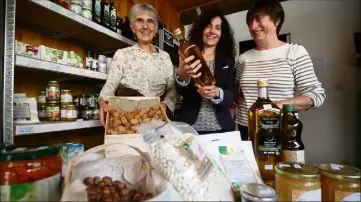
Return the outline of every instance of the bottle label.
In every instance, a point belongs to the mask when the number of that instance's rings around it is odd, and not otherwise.
[[[111,17],[110,21],[112,29],[116,29],[116,10],[113,9],[111,12]]]
[[[279,109],[275,109],[273,108],[271,109],[267,109],[259,110],[258,114],[259,120],[259,130],[257,135],[258,137],[258,153],[262,155],[280,155],[280,148],[281,150],[279,134],[280,132],[280,113]]]
[[[359,192],[348,192],[337,190],[335,192],[335,201],[360,201],[361,195],[361,193]]]
[[[308,191],[292,189],[292,201],[321,201],[321,189],[311,190],[313,191]]]
[[[282,162],[289,162],[305,164],[305,159],[304,150],[293,151],[291,150],[282,150],[281,152],[282,158]]]
[[[109,13],[109,7],[110,6],[106,5],[104,7],[104,24],[108,26],[109,26],[109,22],[110,18]]]
[[[86,57],[86,67],[91,68],[93,60],[93,58],[91,57]]]
[[[98,22],[100,22],[101,14],[101,4],[99,0],[96,0],[95,3],[95,20]]]

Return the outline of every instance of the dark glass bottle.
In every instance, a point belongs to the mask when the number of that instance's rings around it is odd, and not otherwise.
[[[126,15],[123,25],[123,31],[122,29],[123,36],[124,36],[129,39],[133,38],[132,37],[132,31],[130,29],[130,22],[128,17]]]
[[[102,24],[102,0],[93,0],[93,7],[92,11],[93,13],[92,17],[94,22],[100,24]]]
[[[115,32],[117,32],[117,11],[115,7],[114,6],[114,0],[110,0],[110,5],[109,9],[110,15],[110,29]]]
[[[110,28],[110,7],[107,1],[106,0],[102,0],[102,25],[105,27]]]
[[[300,121],[295,114],[295,105],[291,104],[283,104],[283,112],[281,125],[281,129],[282,145],[281,150],[282,162],[286,162],[299,163],[304,164],[305,162],[304,150],[305,148],[303,143],[301,139],[301,135],[303,127],[303,125]]]

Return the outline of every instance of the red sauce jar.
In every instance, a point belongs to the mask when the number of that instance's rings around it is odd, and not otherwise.
[[[61,168],[61,158],[59,154],[60,148],[56,146],[21,147],[15,147],[2,147],[0,153],[0,186],[2,201],[59,201],[61,192],[60,188]]]

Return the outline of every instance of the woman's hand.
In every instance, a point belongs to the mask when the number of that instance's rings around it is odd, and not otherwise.
[[[203,98],[208,99],[219,98],[220,94],[219,89],[214,85],[210,86],[204,86],[203,88],[199,88],[198,91],[198,92]]]
[[[201,76],[201,73],[198,73],[199,69],[202,67],[200,59],[195,61],[194,62],[195,56],[192,55],[188,57],[185,57],[181,52],[177,52],[179,53],[179,59],[178,76],[181,80],[186,80],[188,76],[189,77],[193,78],[197,78]]]
[[[105,127],[106,121],[106,114],[108,110],[108,103],[101,98],[99,101],[100,111],[100,120],[101,124]]]

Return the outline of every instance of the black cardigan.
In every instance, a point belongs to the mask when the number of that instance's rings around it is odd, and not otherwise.
[[[235,64],[235,59],[232,57],[215,57],[215,68],[214,75],[216,82],[216,86],[222,89],[224,93],[223,101],[218,104],[213,104],[216,111],[216,116],[219,123],[223,130],[227,131],[231,131],[233,127],[233,120],[229,109],[231,104],[234,102],[234,98]],[[192,80],[190,84],[186,87],[183,87],[176,83],[176,87],[177,93],[183,96],[183,99],[177,121],[185,122],[191,125],[195,123],[201,106],[202,98],[198,92]]]

